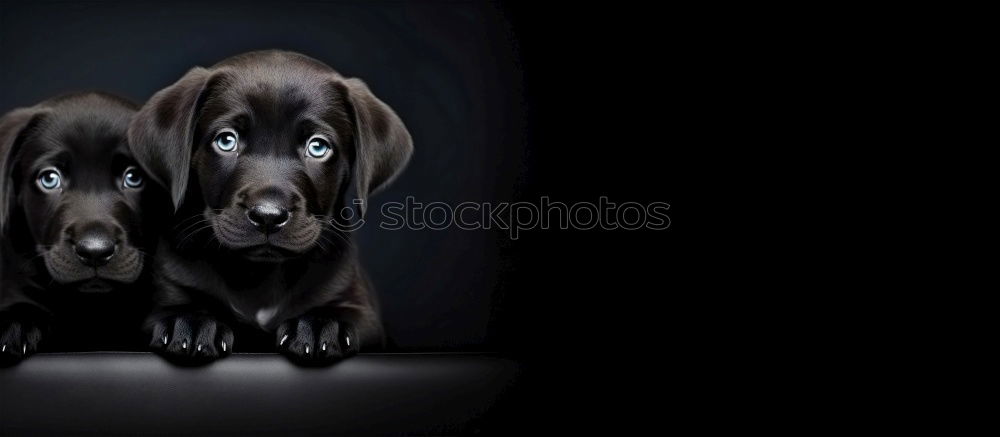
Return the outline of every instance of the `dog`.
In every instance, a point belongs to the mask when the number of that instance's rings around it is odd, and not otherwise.
[[[149,177],[169,191],[176,214],[153,259],[154,309],[146,324],[151,348],[173,362],[188,364],[209,362],[232,353],[236,328],[241,339],[268,338],[269,345],[301,365],[325,365],[384,344],[384,335],[373,288],[360,264],[350,235],[365,214],[367,198],[389,184],[404,168],[413,152],[412,138],[397,113],[376,97],[361,80],[344,77],[324,63],[301,54],[282,51],[258,51],[235,56],[208,68],[194,68],[172,85],[156,93],[137,113],[129,130],[130,146]]]
[[[80,93],[50,99],[32,107],[13,110],[0,118],[0,257],[0,362],[15,363],[37,351],[41,340],[64,325],[70,336],[80,330],[92,338],[100,338],[100,331],[140,329],[141,315],[133,326],[115,326],[114,320],[124,320],[149,306],[132,306],[151,297],[132,293],[130,287],[139,281],[145,262],[145,253],[157,239],[143,227],[143,214],[156,205],[145,204],[145,175],[127,147],[127,130],[138,105],[112,95],[100,93]],[[89,311],[81,302],[96,302],[106,313]],[[115,293],[131,293],[122,298]],[[119,332],[118,339],[129,337]]]

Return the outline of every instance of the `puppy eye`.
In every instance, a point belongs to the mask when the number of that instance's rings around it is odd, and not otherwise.
[[[38,184],[41,189],[48,191],[55,190],[61,186],[61,173],[56,168],[48,168],[40,171],[38,178]]]
[[[321,158],[327,155],[332,149],[331,145],[325,138],[318,136],[314,136],[307,141],[307,153],[312,157],[317,158]]]
[[[226,129],[218,134],[213,141],[216,147],[225,152],[230,152],[236,149],[238,142],[238,134],[232,130]]]
[[[125,172],[123,176],[123,186],[127,188],[139,188],[144,184],[144,179],[141,173],[137,168],[133,167],[129,167]]]

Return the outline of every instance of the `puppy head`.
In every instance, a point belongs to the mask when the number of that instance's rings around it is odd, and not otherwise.
[[[3,177],[0,182],[0,223],[9,239],[29,240],[37,254],[41,256],[50,275],[59,284],[79,283],[81,291],[106,291],[111,282],[129,283],[135,281],[142,270],[143,258],[139,249],[141,193],[144,189],[143,172],[134,160],[126,143],[127,126],[136,108],[129,102],[107,95],[88,93],[52,99],[34,107],[12,111],[0,119],[0,169]]]
[[[346,226],[364,216],[367,197],[386,185],[403,169],[412,152],[412,140],[400,118],[359,80],[344,78],[326,65],[299,54],[276,51],[247,53],[224,61],[209,69],[195,68],[175,84],[157,93],[137,114],[128,133],[136,157],[153,178],[171,191],[175,207],[179,207],[187,194],[199,192],[205,207],[204,214],[220,244],[254,261],[277,261],[304,253],[317,246],[323,232],[338,224]]]

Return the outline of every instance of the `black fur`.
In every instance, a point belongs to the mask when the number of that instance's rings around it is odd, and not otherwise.
[[[0,118],[0,221],[3,230],[0,252],[0,362],[11,364],[37,351],[42,340],[55,330],[55,339],[84,346],[127,348],[125,344],[99,341],[110,332],[118,341],[129,336],[123,332],[139,327],[118,325],[112,320],[126,320],[145,307],[141,301],[150,299],[136,289],[145,261],[145,253],[156,241],[144,228],[143,212],[149,213],[151,208],[144,183],[134,187],[124,185],[123,176],[129,168],[140,177],[142,170],[134,160],[127,145],[127,130],[137,105],[107,94],[83,93],[51,99],[29,108],[17,109]],[[53,171],[60,176],[58,187],[47,190],[39,180],[41,174]],[[75,342],[65,339],[83,336]]]
[[[128,134],[135,154],[154,179],[170,191],[177,215],[154,259],[156,308],[146,323],[153,349],[179,363],[202,363],[231,353],[234,345],[243,349],[266,332],[272,346],[301,364],[327,364],[384,343],[375,294],[362,269],[348,230],[364,214],[367,197],[387,184],[403,169],[412,152],[412,141],[401,120],[358,79],[346,79],[324,64],[299,54],[267,50],[233,57],[207,69],[195,68],[171,86],[159,92],[138,112]],[[333,149],[319,159],[307,154],[307,141],[319,133]],[[216,144],[216,137],[229,129],[239,135],[237,149],[227,152]]]

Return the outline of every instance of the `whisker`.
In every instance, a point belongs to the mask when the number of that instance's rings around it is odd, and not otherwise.
[[[194,222],[186,227],[182,230],[176,233],[178,235],[182,235],[187,231],[194,227],[198,226],[205,223],[208,223],[209,221],[208,219],[205,219]]]
[[[195,219],[203,218],[204,220],[204,214],[195,214],[178,222],[173,228],[172,230],[175,230],[183,225],[184,225],[192,220],[197,220]]]
[[[189,239],[198,233],[210,228],[214,225],[210,224],[209,225],[199,228],[191,232],[180,241],[177,245],[178,248],[183,248],[184,243]]]
[[[335,242],[331,240],[326,236],[321,233],[319,235],[322,240],[326,242],[329,246],[324,249],[324,251],[328,253],[332,253],[333,250],[336,246]],[[323,247],[322,244],[321,247]]]
[[[45,250],[45,251],[39,253],[25,260],[23,264],[19,267],[22,268],[22,269],[26,267],[32,262],[38,258],[44,257],[47,251],[51,249],[51,247],[46,249]]]

